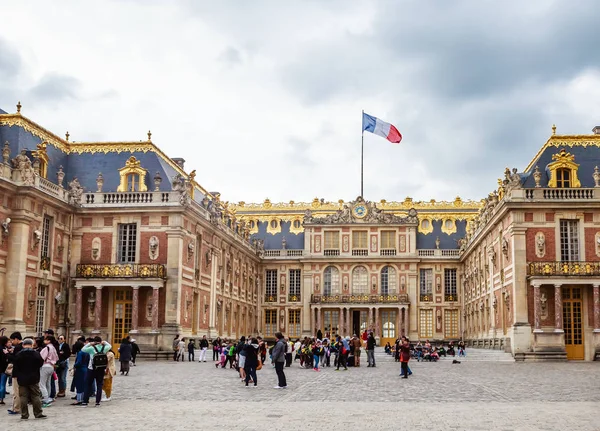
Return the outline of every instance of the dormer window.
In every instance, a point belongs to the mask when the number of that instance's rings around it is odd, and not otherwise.
[[[575,163],[575,156],[565,151],[565,149],[561,149],[559,153],[552,155],[552,161],[547,167],[549,174],[549,178],[548,187],[553,188],[578,188],[582,186],[578,178],[578,172],[579,164]]]
[[[124,167],[119,169],[120,183],[117,189],[118,192],[147,192],[147,187],[145,181],[146,173],[147,173],[145,169],[141,167],[141,163],[132,155],[127,161]]]
[[[134,173],[133,173],[126,175],[127,181],[127,191],[133,192],[137,192],[140,191],[140,184],[139,175]]]

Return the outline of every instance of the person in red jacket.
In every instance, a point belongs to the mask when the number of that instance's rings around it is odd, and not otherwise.
[[[408,369],[408,364],[410,357],[410,345],[408,339],[404,336],[402,336],[402,342],[400,348],[401,375],[401,377],[407,379],[409,374]]]

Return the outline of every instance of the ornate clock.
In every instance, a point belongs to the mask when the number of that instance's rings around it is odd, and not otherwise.
[[[361,219],[367,216],[368,212],[367,206],[363,203],[358,203],[352,207],[352,212],[355,218]]]

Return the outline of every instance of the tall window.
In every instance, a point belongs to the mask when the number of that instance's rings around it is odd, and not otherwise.
[[[445,310],[444,317],[444,334],[445,338],[458,338],[459,334],[459,314],[458,310]]]
[[[368,249],[367,231],[353,231],[352,234],[352,248],[355,249]]]
[[[127,178],[127,191],[133,192],[140,191],[140,182],[139,175],[137,174],[132,173],[127,175],[126,180]]]
[[[324,238],[325,242],[324,247],[325,250],[330,249],[339,249],[339,231],[325,231],[324,234]]]
[[[118,254],[117,258],[119,263],[135,263],[136,259],[137,224],[133,223],[129,224],[118,224]]]
[[[397,294],[396,285],[396,272],[394,268],[390,266],[385,266],[381,272],[381,294],[384,295]]]
[[[381,249],[394,249],[396,248],[395,237],[395,231],[381,231]]]
[[[560,220],[561,261],[579,261],[579,248],[578,225],[578,220]]]
[[[324,289],[323,294],[328,296],[335,295],[339,294],[339,272],[337,268],[332,266],[328,266],[324,272]]]
[[[277,330],[277,310],[265,310],[265,335],[268,336],[273,336]]]
[[[278,270],[268,269],[265,276],[265,302],[276,302],[277,298],[277,280],[278,276],[277,271]]]
[[[432,292],[433,270],[431,269],[420,269],[420,301],[432,301]]]
[[[301,269],[290,269],[289,272],[289,301],[300,301],[301,297]]]
[[[45,215],[43,219],[42,231],[41,244],[41,258],[50,258],[50,240],[51,224],[52,218],[46,215]]]
[[[561,169],[557,169],[556,171],[557,179],[557,183],[556,183],[558,188],[567,188],[571,187],[571,170],[567,168],[563,168]]]
[[[301,324],[300,315],[300,310],[288,310],[288,333],[289,337],[299,337],[301,334],[300,322]]]
[[[37,291],[36,309],[35,320],[35,330],[40,337],[46,328],[44,320],[45,320],[46,291],[46,287],[39,285]]]
[[[352,275],[352,294],[369,294],[368,283],[368,274],[367,269],[363,266],[359,266],[354,269]]]
[[[419,337],[427,339],[433,337],[433,310],[429,309],[421,309],[419,317],[420,317],[419,322]]]
[[[382,338],[396,338],[396,311],[388,311],[384,310],[381,312],[382,322]]]
[[[456,269],[445,269],[444,273],[445,301],[457,301],[457,286]]]

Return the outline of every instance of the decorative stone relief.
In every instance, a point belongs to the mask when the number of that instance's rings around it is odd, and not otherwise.
[[[502,241],[502,252],[506,259],[508,259],[509,251],[509,245],[507,240],[505,239],[507,238],[503,238]]]
[[[404,235],[400,235],[399,240],[400,251],[401,253],[405,253],[406,251],[406,236]]]
[[[280,330],[283,331],[285,330],[285,311],[286,310],[282,309],[280,311]]]
[[[545,256],[546,250],[546,245],[545,236],[543,232],[540,232],[536,233],[536,255],[538,258],[542,258]]]
[[[159,254],[159,240],[156,236],[152,236],[149,240],[149,257],[151,260],[155,260],[158,258]]]
[[[96,261],[100,259],[101,255],[101,242],[100,238],[96,237],[92,240],[91,256],[92,260]]]
[[[377,250],[377,236],[375,235],[371,235],[371,252],[376,252]]]
[[[315,293],[319,292],[320,286],[320,278],[318,275],[315,279],[315,283],[314,288]]]
[[[596,254],[599,258],[600,256],[600,232],[597,232],[595,235],[595,246]]]
[[[540,300],[541,319],[543,320],[547,318],[548,317],[548,313],[547,296],[546,292],[540,288],[541,289]]]
[[[321,250],[321,236],[316,236],[315,239],[315,243],[314,248],[315,246],[315,252],[319,253]]]
[[[343,235],[343,240],[342,244],[343,248],[343,252],[348,252],[349,250],[349,236],[347,235]]]
[[[68,183],[69,188],[68,193],[70,203],[76,206],[80,206],[82,198],[83,192],[84,191],[76,176],[72,181]]]

